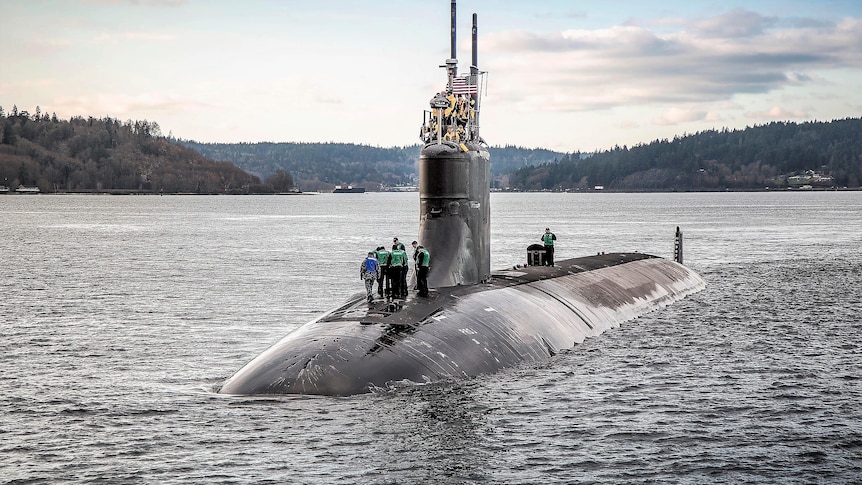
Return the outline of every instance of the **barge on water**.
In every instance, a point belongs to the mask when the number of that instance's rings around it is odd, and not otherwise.
[[[333,191],[333,193],[365,193],[366,189],[363,187],[355,187],[351,185],[337,185]]]

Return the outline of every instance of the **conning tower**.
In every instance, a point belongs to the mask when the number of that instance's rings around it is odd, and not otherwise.
[[[420,154],[419,167],[420,191],[420,217],[419,240],[432,254],[433,268],[428,277],[429,287],[441,287],[479,283],[490,278],[490,206],[489,202],[490,158],[487,145],[480,136],[479,125],[482,81],[485,73],[478,70],[477,50],[477,16],[473,13],[472,42],[472,63],[468,74],[458,76],[456,52],[456,5],[451,1],[451,56],[442,67],[446,70],[447,81],[445,87],[430,100],[430,109],[424,112],[421,136],[425,144]]]

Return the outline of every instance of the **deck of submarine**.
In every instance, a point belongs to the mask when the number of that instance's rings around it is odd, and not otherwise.
[[[634,261],[657,257],[641,253],[610,253],[557,261],[555,266],[517,266],[509,269],[494,271],[487,282],[472,285],[431,288],[429,297],[420,297],[411,292],[406,299],[381,299],[368,303],[364,293],[358,294],[344,305],[322,318],[320,322],[355,321],[364,325],[373,325],[377,324],[415,327],[432,322],[435,316],[447,307],[451,307],[453,301],[473,293],[526,284],[539,281],[619,265]]]

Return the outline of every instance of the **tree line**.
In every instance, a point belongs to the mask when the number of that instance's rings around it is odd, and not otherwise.
[[[64,121],[37,108],[33,114],[14,107],[8,113],[0,106],[0,186],[35,185],[43,191],[112,191],[180,193],[275,193],[296,190],[329,190],[336,184],[350,184],[377,191],[383,186],[416,185],[420,145],[386,148],[344,143],[202,143],[163,136],[157,122],[74,116]],[[708,130],[630,147],[620,146],[593,154],[565,153],[507,145],[490,147],[492,187],[529,191],[546,190],[589,190],[599,185],[608,190],[633,191],[668,190],[744,190],[791,186],[806,183],[857,188],[862,180],[862,118],[850,118],[828,122],[777,122],[736,130]]]
[[[192,150],[172,142],[162,135],[158,123],[145,120],[123,121],[109,117],[101,118],[75,116],[67,120],[61,120],[54,114],[43,113],[38,106],[33,114],[14,107],[8,113],[0,106],[0,184],[12,187],[20,185],[37,186],[44,192],[98,192],[103,191],[177,193],[262,193],[285,192],[294,188],[290,173],[275,171],[265,182],[230,163],[213,161]]]
[[[513,172],[509,181],[513,188],[526,191],[549,190],[588,190],[600,186],[608,190],[633,191],[668,190],[742,190],[789,187],[803,174],[809,174],[809,178],[831,186],[858,188],[862,179],[862,118],[848,118],[829,122],[777,122],[736,130],[710,130],[637,145],[633,147],[619,146],[586,157],[577,152],[565,155],[560,160],[521,168]]]
[[[289,172],[302,190],[331,190],[335,185],[346,184],[365,187],[369,190],[378,190],[401,185],[414,185],[418,183],[418,160],[422,145],[386,148],[346,143],[275,143],[271,142],[251,143],[203,143],[191,140],[177,140],[177,142],[215,160],[228,161],[264,179],[280,170]],[[566,154],[544,149],[533,149],[508,145],[488,148],[491,154],[491,173],[495,187],[507,186],[509,172],[523,166],[559,160]]]

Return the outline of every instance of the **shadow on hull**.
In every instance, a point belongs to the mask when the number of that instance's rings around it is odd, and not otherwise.
[[[528,267],[493,273],[486,283],[435,289],[429,298],[411,298],[405,301],[367,303],[361,293],[339,308],[297,329],[237,372],[219,391],[226,394],[297,394],[352,395],[405,382],[424,383],[478,376],[522,363],[539,362],[622,323],[704,288],[702,277],[675,262],[649,255],[616,253],[561,261],[556,267]]]

